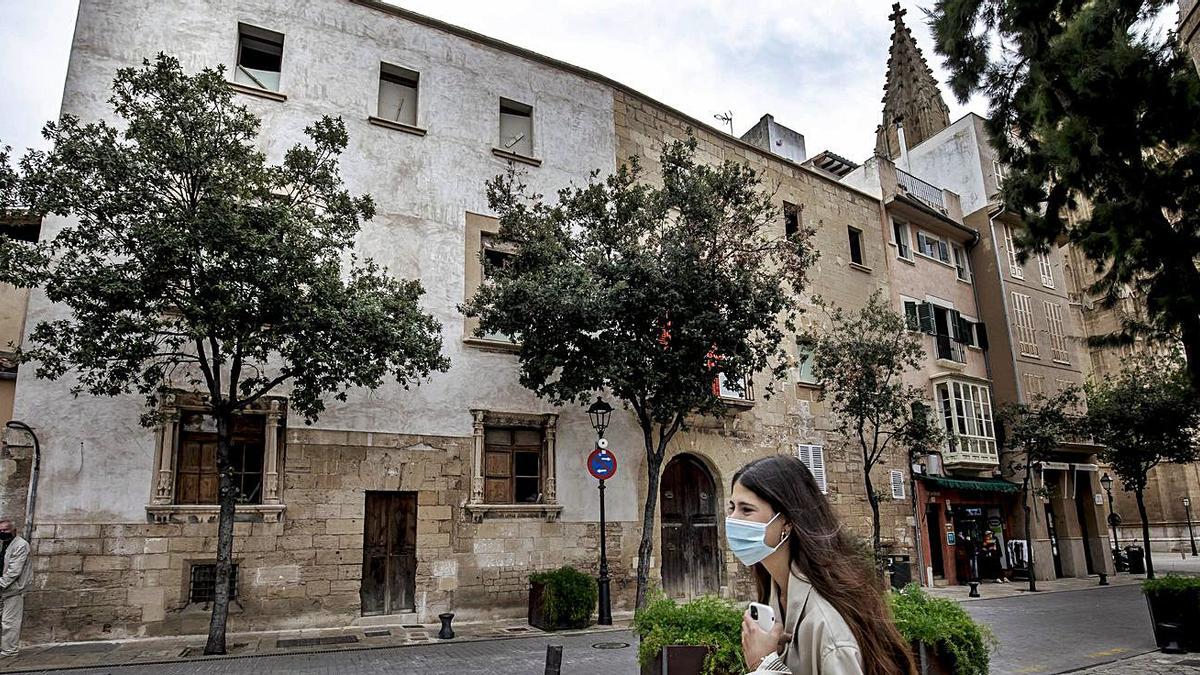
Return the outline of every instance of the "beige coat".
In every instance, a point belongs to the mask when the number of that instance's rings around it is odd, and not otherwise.
[[[9,544],[3,559],[3,569],[0,575],[0,597],[8,597],[24,593],[29,584],[33,570],[33,565],[29,562],[30,544],[23,538],[17,535]]]
[[[807,580],[793,573],[788,584],[786,612],[782,614],[778,593],[778,587],[772,584],[770,603],[777,617],[784,616],[785,632],[790,632],[793,637],[778,656],[766,658],[757,673],[789,672],[793,675],[859,675],[863,672],[862,659],[858,644],[848,625],[833,605],[816,591]]]

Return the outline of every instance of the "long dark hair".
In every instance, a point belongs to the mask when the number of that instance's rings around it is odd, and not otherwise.
[[[866,675],[909,675],[915,672],[911,649],[894,625],[884,600],[874,566],[853,537],[841,528],[826,498],[821,493],[810,471],[797,457],[786,455],[778,455],[754,460],[741,468],[733,477],[733,484],[739,483],[765,501],[791,525],[788,547],[792,568],[808,580],[817,592],[832,604],[849,626],[858,643]],[[752,567],[760,603],[768,603],[772,580],[761,562]],[[786,599],[781,597],[781,602],[786,608]]]

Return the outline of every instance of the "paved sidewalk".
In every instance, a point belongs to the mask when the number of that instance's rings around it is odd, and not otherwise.
[[[962,602],[1036,595],[1053,592],[1082,590],[1099,587],[1099,576],[1090,576],[1086,578],[1069,578],[1037,582],[1038,593],[1028,591],[1028,581],[1012,581],[1005,583],[986,581],[980,584],[978,589],[980,598],[969,598],[969,586],[950,586],[930,588],[926,589],[930,595],[954,600]],[[1145,579],[1145,575],[1118,574],[1107,578],[1110,586],[1123,586],[1139,584]]]
[[[59,671],[65,669],[120,666],[140,664],[171,664],[222,661],[236,658],[368,650],[439,644],[444,645],[535,637],[595,636],[599,642],[604,634],[628,630],[632,617],[631,613],[616,613],[613,626],[597,626],[577,631],[544,632],[517,619],[501,622],[454,624],[455,639],[447,641],[437,639],[439,625],[414,625],[356,626],[341,628],[230,634],[227,638],[227,656],[204,657],[205,636],[200,635],[43,645],[24,648],[17,658],[0,660],[0,673]]]
[[[1082,670],[1070,671],[1074,675],[1193,675],[1200,674],[1200,654],[1190,654],[1170,655],[1156,652],[1146,654],[1117,661],[1107,664]]]

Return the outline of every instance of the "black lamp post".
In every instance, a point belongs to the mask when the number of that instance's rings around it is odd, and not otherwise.
[[[1109,509],[1109,514],[1107,519],[1112,531],[1112,541],[1114,565],[1118,565],[1120,561],[1119,554],[1119,544],[1117,536],[1117,525],[1120,521],[1120,517],[1114,511],[1112,488],[1114,480],[1109,474],[1105,473],[1100,479],[1100,482],[1107,494]]]
[[[1196,558],[1198,554],[1196,540],[1194,534],[1190,508],[1190,499],[1185,496],[1182,500],[1185,510],[1191,548],[1191,555]]]
[[[32,428],[23,422],[12,419],[5,424],[6,428],[24,431],[32,438],[34,454],[30,482],[27,497],[25,527],[25,537],[26,541],[32,541],[32,534],[34,526],[38,483],[40,471],[40,443]]]
[[[612,625],[610,585],[606,552],[605,491],[605,481],[601,477],[598,481],[600,503],[600,555],[598,589],[598,625]],[[614,408],[598,396],[596,400],[587,411],[593,428],[597,434],[597,447],[603,448],[607,447],[607,442],[604,438],[604,433]]]

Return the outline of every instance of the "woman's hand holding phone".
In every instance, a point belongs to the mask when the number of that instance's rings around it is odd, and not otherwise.
[[[765,657],[777,651],[784,637],[784,632],[782,623],[775,620],[774,611],[768,606],[757,603],[752,603],[743,616],[742,629],[742,646],[748,668],[753,671]]]

